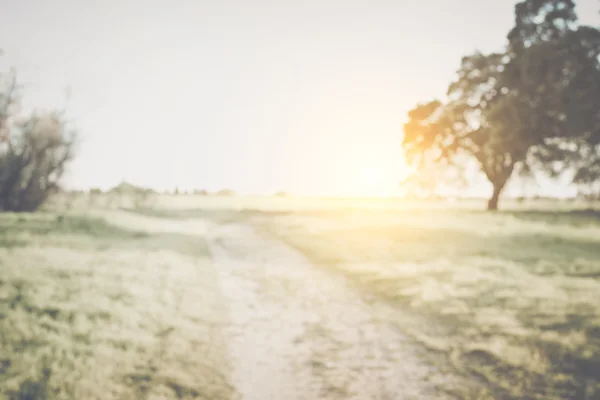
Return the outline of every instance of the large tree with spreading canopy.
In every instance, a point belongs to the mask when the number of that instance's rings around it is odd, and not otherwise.
[[[599,159],[600,122],[600,29],[579,24],[573,0],[526,0],[515,5],[515,24],[507,36],[507,43],[503,52],[485,54],[478,52],[463,58],[455,81],[449,85],[446,100],[435,100],[420,104],[410,111],[404,129],[403,147],[408,162],[413,165],[417,175],[432,165],[466,165],[467,160],[474,160],[492,186],[492,193],[488,202],[488,209],[497,210],[500,195],[510,178],[517,174],[530,176],[534,169],[555,176],[570,171],[576,183],[590,183],[600,179]]]

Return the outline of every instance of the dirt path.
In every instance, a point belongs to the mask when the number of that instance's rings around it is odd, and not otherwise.
[[[273,238],[259,234],[248,224],[215,225],[209,231],[209,241],[214,265],[227,301],[231,321],[226,330],[229,337],[229,350],[234,372],[231,380],[244,400],[299,399],[423,399],[446,398],[434,388],[433,377],[440,375],[420,357],[416,348],[391,322],[390,311],[382,306],[364,302],[359,293],[348,286],[345,281],[310,264],[303,255]]]

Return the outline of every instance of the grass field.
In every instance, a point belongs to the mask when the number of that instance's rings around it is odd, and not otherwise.
[[[223,314],[207,249],[201,237],[193,237],[154,230],[151,221],[129,218],[126,227],[111,225],[101,219],[88,216],[41,213],[32,215],[0,214],[0,371],[0,398],[20,400],[69,399],[230,398],[232,390],[227,380],[228,368],[223,357],[219,328]]]
[[[430,350],[445,353],[457,371],[484,383],[485,389],[478,393],[482,398],[543,399],[600,399],[600,215],[593,212],[512,212],[493,214],[464,211],[453,212],[429,210],[406,213],[369,211],[278,216],[260,221],[264,227],[307,255],[314,263],[349,277],[366,292],[409,311],[415,318],[402,320],[402,328]],[[474,396],[457,390],[459,397]]]
[[[455,387],[445,388],[460,398],[567,399],[600,399],[600,214],[590,211],[510,211],[491,214],[459,208],[410,209],[354,207],[344,204],[343,209],[308,207],[303,210],[270,212],[266,206],[257,211],[178,207],[134,212],[112,211],[23,214],[0,214],[0,399],[112,399],[189,398],[228,399],[234,396],[221,328],[227,312],[219,290],[209,248],[194,220],[209,220],[218,225],[234,221],[250,225],[302,252],[312,263],[333,274],[347,277],[365,296],[407,312],[396,324],[431,352],[444,355],[456,372],[480,383],[477,392]]]

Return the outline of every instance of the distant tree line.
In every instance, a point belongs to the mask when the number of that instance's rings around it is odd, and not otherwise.
[[[493,188],[488,204],[490,210],[497,210],[499,198],[508,181],[514,177],[533,177],[535,172],[542,172],[553,178],[569,172],[573,183],[588,192],[600,189],[600,34],[599,28],[580,24],[576,14],[574,0],[525,0],[515,5],[515,24],[507,35],[506,45],[502,51],[486,54],[479,52],[463,57],[455,81],[448,86],[446,100],[434,100],[418,105],[408,113],[408,121],[405,125],[403,143],[406,159],[415,170],[405,185],[433,190],[453,179],[461,179],[461,173],[475,165],[483,173]]]

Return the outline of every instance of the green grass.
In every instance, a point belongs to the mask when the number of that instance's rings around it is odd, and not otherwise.
[[[129,237],[143,235],[143,232],[115,227],[103,220],[98,218],[89,218],[84,215],[68,214],[60,214],[50,212],[28,213],[3,213],[0,219],[0,226],[3,234],[28,233],[36,235],[61,234],[83,234],[96,237],[107,237],[112,238]]]
[[[266,216],[257,224],[302,252],[315,263],[348,277],[367,293],[402,309],[414,317],[401,321],[401,328],[430,349],[444,354],[457,371],[482,383],[484,388],[477,392],[447,388],[462,398],[545,399],[600,399],[600,221],[598,214],[590,212],[541,213],[511,212],[492,214],[463,211],[430,211],[392,212],[383,211],[328,213],[317,215]]]
[[[225,359],[221,331],[223,311],[205,240],[200,236],[148,230],[151,220],[142,225],[118,226],[99,218],[81,215],[34,214],[0,214],[0,399],[31,400],[64,399],[146,399],[155,398],[178,399],[190,398],[229,399],[234,392],[228,381],[229,367]]]

